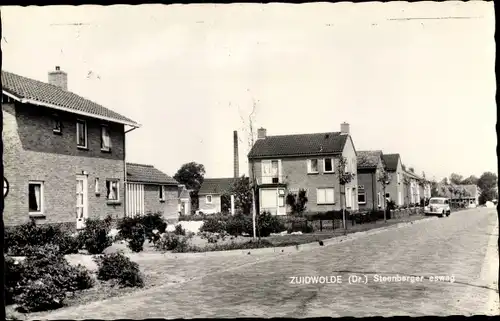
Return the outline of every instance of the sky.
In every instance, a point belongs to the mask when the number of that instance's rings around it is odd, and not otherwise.
[[[75,6],[1,7],[3,70],[47,82],[47,73],[57,66],[68,73],[68,89],[138,122],[142,127],[126,134],[127,161],[152,165],[173,176],[183,163],[194,161],[205,165],[207,177],[231,177],[233,173],[233,130],[239,133],[240,174],[248,173],[249,117],[255,105],[253,128],[265,127],[268,135],[294,134],[339,131],[341,122],[348,122],[356,150],[381,150],[385,153],[399,153],[405,165],[438,180],[455,173],[480,176],[485,170],[497,173],[496,134],[494,11],[493,2],[429,2],[407,3],[398,1],[385,3],[236,4]]]

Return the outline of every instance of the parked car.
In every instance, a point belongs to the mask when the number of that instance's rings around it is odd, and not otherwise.
[[[438,215],[439,217],[443,217],[444,215],[449,216],[451,213],[451,211],[448,198],[438,197],[434,197],[429,200],[429,204],[424,209],[424,214],[427,215]]]

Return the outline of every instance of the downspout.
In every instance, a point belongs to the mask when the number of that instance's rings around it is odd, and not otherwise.
[[[378,201],[377,188],[375,178],[376,180],[375,173],[374,171],[372,174],[372,207],[375,212],[378,208]]]
[[[126,135],[124,135],[138,128],[136,127],[132,127],[132,128],[126,131],[124,131],[123,142],[123,146],[124,146],[123,150],[124,158],[124,217],[127,217],[127,175],[126,156],[126,144],[125,146],[126,140]]]

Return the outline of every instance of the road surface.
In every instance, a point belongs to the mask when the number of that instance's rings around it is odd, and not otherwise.
[[[364,237],[334,245],[284,255],[268,260],[229,270],[174,286],[162,286],[136,292],[132,295],[76,307],[65,308],[46,315],[48,319],[188,318],[199,317],[285,317],[352,316],[357,317],[406,315],[411,316],[434,315],[468,315],[481,314],[498,315],[498,222],[496,209],[479,208],[454,213],[449,217],[436,219]],[[291,284],[294,277],[294,283],[298,283],[299,277],[316,277],[316,284]],[[362,283],[350,283],[353,275],[358,276]],[[395,277],[390,282],[380,283],[383,277]],[[432,281],[430,277],[442,277],[443,281]]]

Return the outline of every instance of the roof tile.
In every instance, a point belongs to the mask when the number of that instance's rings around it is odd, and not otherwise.
[[[231,190],[232,186],[236,179],[234,178],[205,178],[198,193],[199,195],[214,194],[222,194]]]
[[[11,94],[20,98],[24,98],[34,100],[38,102],[50,104],[70,109],[76,112],[82,112],[91,114],[97,117],[104,117],[121,122],[126,122],[139,125],[136,122],[96,103],[71,92],[62,89],[56,86],[5,71],[1,72],[2,89]]]
[[[381,160],[383,154],[382,151],[378,150],[376,151],[358,151],[357,154],[357,165],[358,169],[366,169],[377,168]]]
[[[153,183],[169,185],[178,185],[179,183],[174,179],[151,165],[138,164],[134,163],[127,163],[127,181],[132,182],[149,183]]]
[[[345,145],[348,135],[341,135],[340,132],[331,132],[327,133],[302,134],[290,135],[266,136],[266,138],[257,140],[248,155],[249,158],[258,158],[282,156],[328,155],[341,153]]]

